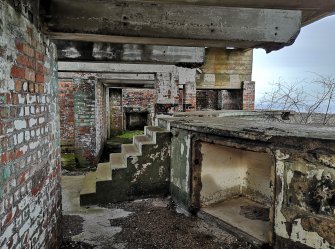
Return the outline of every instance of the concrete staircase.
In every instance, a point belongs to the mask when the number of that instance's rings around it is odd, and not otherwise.
[[[170,148],[171,136],[170,132],[159,127],[151,126],[147,126],[144,130],[144,135],[133,136],[133,144],[123,144],[121,148],[121,153],[114,153],[110,154],[110,161],[106,163],[99,163],[95,172],[91,172],[86,175],[84,181],[80,194],[80,205],[101,204],[130,200],[137,198],[143,198],[157,196],[163,196],[169,194],[170,170]]]

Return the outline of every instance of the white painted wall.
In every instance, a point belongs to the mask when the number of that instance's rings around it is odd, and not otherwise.
[[[201,152],[203,156],[201,178],[202,182],[201,199],[201,205],[206,206],[232,198],[237,197],[241,195],[246,196],[255,201],[268,205],[271,199],[272,192],[270,183],[271,179],[272,161],[270,155],[266,153],[255,152],[232,148],[224,146],[206,143],[201,143]]]

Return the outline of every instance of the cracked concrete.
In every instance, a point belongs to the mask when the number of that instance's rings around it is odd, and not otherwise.
[[[81,249],[131,249],[135,248],[150,249],[154,248],[167,249],[192,248],[197,249],[215,249],[219,248],[228,249],[255,249],[252,245],[238,239],[234,236],[226,232],[214,224],[193,216],[186,216],[184,210],[174,206],[170,199],[144,199],[107,205],[103,207],[95,206],[79,207],[79,193],[84,178],[83,174],[78,176],[62,176],[63,216],[63,243],[60,249],[76,248]]]
[[[111,209],[95,206],[80,207],[79,202],[79,195],[84,176],[80,175],[81,176],[62,176],[62,186],[63,190],[62,193],[63,215],[75,216],[80,216],[82,219],[82,232],[71,237],[71,240],[79,242],[83,242],[93,246],[96,249],[110,248],[113,243],[113,248],[118,249],[124,249],[126,245],[122,243],[114,243],[114,236],[122,231],[122,228],[118,226],[111,226],[110,220],[114,219],[125,218],[132,212],[128,212],[121,209]]]

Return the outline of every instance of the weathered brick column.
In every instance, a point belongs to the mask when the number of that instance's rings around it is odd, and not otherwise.
[[[255,82],[251,81],[244,81],[243,84],[243,110],[254,110],[255,102]]]
[[[59,122],[57,100],[57,67],[55,46],[48,41],[22,13],[26,13],[24,6],[18,5],[22,10],[14,10],[7,1],[0,1],[0,248],[58,248],[60,241],[61,202],[60,177]]]

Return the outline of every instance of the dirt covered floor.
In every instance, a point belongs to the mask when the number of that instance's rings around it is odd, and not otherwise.
[[[177,249],[181,248],[204,249],[250,249],[254,247],[246,243],[238,240],[237,238],[214,225],[198,218],[182,214],[169,199],[149,199],[113,204],[103,207],[94,206],[84,207],[79,207],[79,193],[83,178],[83,176],[63,176],[62,182],[63,190],[63,243],[61,249],[71,248],[122,249],[151,249],[155,248],[164,249]]]

